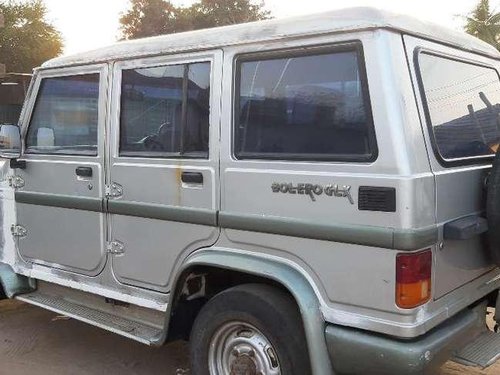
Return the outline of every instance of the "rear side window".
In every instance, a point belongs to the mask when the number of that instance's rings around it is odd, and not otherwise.
[[[300,160],[334,160],[365,161],[373,159],[376,155],[376,151],[371,112],[360,46],[351,46],[305,53],[303,51],[281,53],[257,57],[242,57],[237,62],[237,95],[235,113],[235,156],[240,159],[254,158],[265,159]]]
[[[120,156],[159,157],[183,157],[204,158],[208,157],[209,126],[210,66],[210,62],[163,66],[126,70],[122,72],[121,112],[120,119]]]
[[[26,144],[26,153],[85,155],[97,155],[98,123],[99,81],[99,73],[49,78],[42,79],[27,135]]]
[[[435,148],[441,160],[450,161],[489,156],[495,153],[498,147],[500,139],[500,80],[497,71],[491,68],[438,56],[428,53],[420,53],[418,60],[421,80],[425,94],[424,102]]]

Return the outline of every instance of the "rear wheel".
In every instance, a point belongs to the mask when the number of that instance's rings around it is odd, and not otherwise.
[[[190,350],[193,374],[198,375],[306,375],[310,373],[308,354],[301,318],[297,307],[292,298],[281,290],[270,286],[257,284],[247,284],[229,289],[215,296],[203,307],[195,321],[190,340]]]

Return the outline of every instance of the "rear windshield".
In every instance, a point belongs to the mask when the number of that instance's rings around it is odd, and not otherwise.
[[[495,153],[498,148],[500,137],[500,82],[498,74],[495,69],[442,57],[422,52],[419,56],[419,65],[422,83],[425,93],[424,100],[436,150],[443,161],[449,161],[490,156]]]

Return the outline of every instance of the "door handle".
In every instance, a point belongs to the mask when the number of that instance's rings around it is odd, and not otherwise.
[[[182,183],[199,184],[203,184],[203,174],[199,172],[182,172],[181,177]]]
[[[76,175],[82,177],[92,177],[93,173],[93,171],[91,167],[77,167],[75,171]]]

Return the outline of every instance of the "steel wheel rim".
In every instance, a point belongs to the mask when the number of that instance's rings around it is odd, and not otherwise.
[[[281,369],[276,351],[269,339],[259,330],[251,324],[240,321],[233,321],[221,325],[214,333],[210,341],[208,357],[210,375],[281,375]]]

